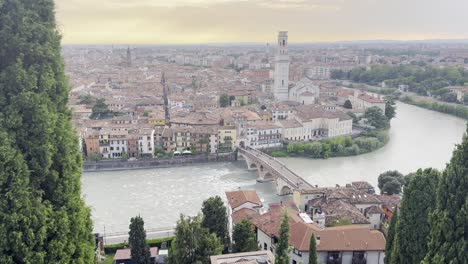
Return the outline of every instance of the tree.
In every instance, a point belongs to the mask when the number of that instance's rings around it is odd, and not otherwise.
[[[386,103],[385,106],[385,116],[386,116],[388,120],[390,120],[394,118],[396,114],[396,109],[394,100],[387,97]]]
[[[309,254],[309,259],[308,263],[311,264],[318,264],[318,259],[316,247],[316,239],[314,234],[312,232],[311,238],[310,236]]]
[[[393,250],[397,255],[392,256],[392,263],[420,263],[426,254],[429,235],[430,234],[429,217],[429,213],[434,210],[435,204],[435,195],[440,173],[434,169],[427,169],[423,170],[419,169],[412,177],[408,185],[405,189],[403,198],[401,203],[399,220],[395,235],[398,240],[398,244],[393,246]],[[395,262],[396,258],[400,262]]]
[[[447,102],[457,102],[457,95],[455,93],[451,92],[447,93],[441,95],[441,100]]]
[[[385,255],[384,262],[386,264],[390,264],[393,250],[393,246],[396,233],[397,224],[398,220],[398,207],[395,207],[393,213],[387,234],[386,241]]]
[[[389,126],[388,125],[388,120],[381,109],[377,107],[371,107],[367,109],[366,110],[363,116],[366,120],[366,124],[367,124],[376,128],[377,129],[384,129]]]
[[[289,250],[289,219],[287,209],[285,209],[284,213],[282,218],[283,218],[280,226],[278,242],[276,247],[275,264],[289,264],[289,254],[288,256]]]
[[[443,173],[437,190],[436,207],[435,211],[430,216],[430,225],[431,229],[430,236],[430,241],[428,245],[428,252],[423,263],[451,263],[455,264],[468,263],[467,247],[468,227],[468,161],[468,137],[465,132],[462,143],[456,147],[450,162],[447,166]]]
[[[344,103],[343,107],[346,109],[352,109],[352,104],[350,100],[346,100]]]
[[[77,96],[80,101],[79,100],[78,104],[89,105],[93,104],[95,102],[95,98],[92,96],[88,94],[84,95]]]
[[[112,111],[110,111],[107,105],[106,103],[105,105],[105,99],[101,98],[98,98],[96,102],[92,109],[92,113],[90,117],[92,119],[101,119],[112,118],[114,115]]]
[[[379,175],[378,180],[378,186],[382,193],[386,193],[390,195],[397,194],[401,193],[401,187],[405,184],[404,175],[397,171],[387,171]]]
[[[228,249],[229,245],[228,221],[227,210],[220,196],[214,196],[216,197],[211,197],[203,202],[202,209],[203,217],[202,226],[208,229],[210,233],[216,234],[217,236],[224,245],[226,251]]]
[[[17,183],[15,178],[11,183],[28,185],[24,190],[24,207],[19,203],[15,204],[2,195],[2,215],[8,214],[14,218],[14,224],[6,226],[1,220],[3,230],[0,236],[12,238],[12,245],[0,244],[0,259],[20,263],[93,263],[95,242],[93,238],[90,211],[85,205],[81,197],[81,172],[82,158],[78,148],[78,138],[71,124],[71,113],[67,105],[70,88],[65,75],[61,51],[60,36],[56,25],[53,0],[22,1],[18,0],[2,0],[0,6],[0,127],[7,135],[9,143],[10,153],[15,153],[19,160],[8,164],[10,170],[2,173],[18,173],[17,177],[24,177]],[[28,212],[29,203],[33,204],[34,211]],[[41,226],[36,231],[33,222]],[[10,250],[13,245],[17,246],[16,250]],[[30,202],[28,197],[35,197]]]
[[[245,219],[235,225],[233,232],[233,252],[245,252],[256,251],[259,247],[256,240],[252,225],[250,221]]]
[[[216,235],[212,233],[209,233],[208,229],[202,227],[202,216],[188,217],[181,215],[175,230],[175,238],[171,244],[171,250],[169,251],[168,262],[170,264],[202,263],[210,263],[210,256],[214,255],[218,255],[222,253],[223,247],[222,243]]]
[[[128,239],[131,252],[131,258],[133,263],[138,264],[150,264],[150,252],[149,247],[146,241],[146,232],[144,229],[144,220],[139,216],[135,217],[131,218],[130,223],[129,230],[130,228],[129,235],[129,239]]]
[[[29,174],[26,163],[22,155],[18,151],[11,147],[11,144],[7,137],[6,133],[0,132],[0,223],[0,235],[2,238],[0,241],[0,263],[12,264],[15,263],[44,263],[44,256],[33,249],[37,247],[41,247],[43,238],[46,231],[44,217],[44,209],[39,200],[32,195],[29,184]]]
[[[230,104],[230,99],[228,95],[226,94],[221,94],[219,99],[220,105],[220,107],[228,107]]]

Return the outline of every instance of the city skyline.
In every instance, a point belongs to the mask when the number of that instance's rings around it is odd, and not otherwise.
[[[276,32],[280,30],[289,30],[291,37],[291,43],[349,41],[366,40],[416,40],[439,39],[468,39],[468,28],[464,27],[468,22],[468,17],[464,17],[463,10],[468,10],[468,2],[460,0],[449,0],[442,6],[435,0],[426,1],[416,0],[409,3],[402,0],[391,1],[371,0],[357,0],[353,1],[333,0],[329,1],[317,0],[258,0],[244,1],[222,0],[185,0],[181,1],[157,0],[141,0],[131,1],[111,0],[95,1],[58,0],[56,9],[59,28],[62,34],[64,44],[199,44],[222,43],[259,43],[274,42]]]

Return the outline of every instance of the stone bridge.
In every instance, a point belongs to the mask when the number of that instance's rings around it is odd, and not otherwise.
[[[248,147],[246,148],[238,148],[238,153],[243,157],[247,164],[249,170],[258,170],[258,177],[257,181],[261,182],[274,181],[276,182],[277,195],[285,195],[292,194],[294,190],[314,189],[314,187],[298,175],[289,169],[282,163],[278,160],[258,150]]]

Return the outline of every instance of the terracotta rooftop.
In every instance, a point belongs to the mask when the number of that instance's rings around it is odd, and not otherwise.
[[[229,204],[233,209],[238,207],[245,203],[250,202],[259,206],[262,206],[262,203],[260,199],[255,190],[238,190],[240,191],[236,191],[226,192],[227,199]]]

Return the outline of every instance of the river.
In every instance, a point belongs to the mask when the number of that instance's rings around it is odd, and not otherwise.
[[[273,183],[256,183],[256,172],[247,171],[244,163],[240,161],[231,163],[214,163],[183,167],[121,171],[91,172],[84,173],[82,177],[82,188],[86,202],[91,207],[95,232],[104,232],[109,233],[127,231],[130,217],[140,214],[145,219],[145,225],[147,229],[173,226],[181,214],[194,215],[199,212],[203,200],[214,195],[219,195],[224,198],[224,192],[228,190],[245,189],[255,189],[263,200],[267,203],[289,198],[276,196]],[[288,167],[303,177],[313,185],[328,186],[343,185],[352,181],[366,180],[377,187],[377,175],[387,170],[398,170],[406,174],[419,168],[432,167],[443,169],[450,158],[455,144],[460,142],[465,128],[465,120],[436,112],[401,103],[397,103],[397,117],[392,120],[389,143],[379,150],[359,156],[318,160],[303,158],[285,158],[281,159]]]

